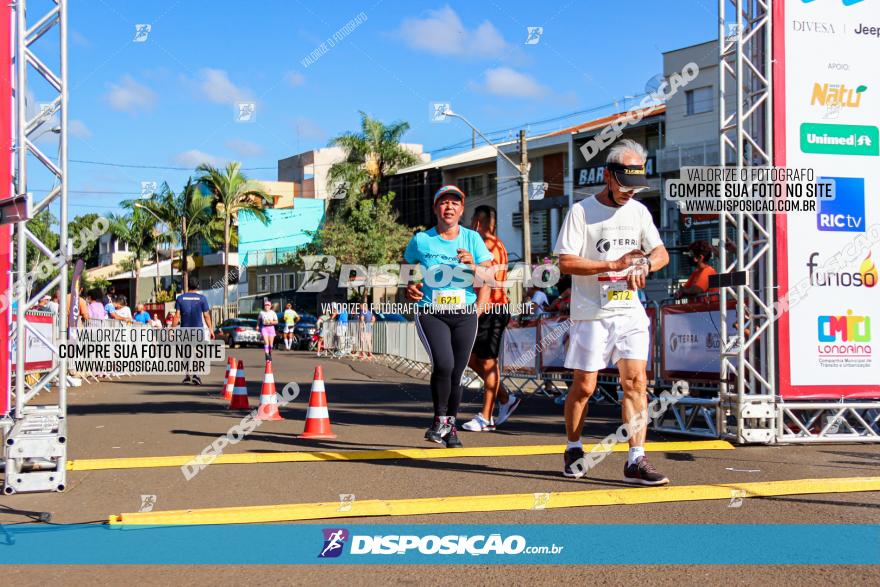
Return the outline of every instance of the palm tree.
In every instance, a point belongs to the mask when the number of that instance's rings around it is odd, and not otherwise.
[[[199,184],[205,186],[212,194],[217,216],[223,220],[224,272],[223,310],[225,314],[228,300],[229,251],[231,240],[231,228],[233,219],[241,212],[252,214],[265,225],[269,220],[265,212],[270,196],[257,184],[249,180],[241,171],[241,164],[237,162],[229,162],[223,172],[210,164],[202,164],[196,169],[203,174],[197,179]]]
[[[397,122],[387,125],[361,111],[361,132],[346,132],[330,141],[330,145],[344,148],[347,152],[345,161],[333,164],[328,171],[328,187],[332,190],[334,186],[342,183],[348,186],[347,195],[357,197],[364,195],[377,200],[382,180],[398,170],[418,163],[419,159],[415,154],[401,146],[400,139],[410,127],[407,122]]]
[[[131,261],[135,276],[135,286],[131,302],[132,307],[136,306],[139,286],[141,261],[147,257],[154,244],[154,231],[158,221],[144,210],[134,208],[130,213],[122,215],[110,213],[107,218],[110,224],[109,231],[120,241],[128,245],[129,252],[133,253]]]
[[[157,244],[157,256],[159,242],[177,242],[181,247],[181,270],[184,292],[189,290],[189,275],[188,260],[191,243],[199,236],[214,246],[220,246],[219,227],[213,216],[212,198],[202,193],[190,177],[183,189],[177,193],[170,189],[167,183],[163,183],[160,191],[143,200],[127,200],[121,204],[127,207],[136,203],[146,208],[171,230],[159,237]]]

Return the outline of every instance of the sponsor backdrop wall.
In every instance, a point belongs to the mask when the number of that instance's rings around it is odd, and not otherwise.
[[[820,266],[880,220],[880,142],[877,135],[880,122],[880,6],[871,1],[811,0],[790,0],[775,3],[774,59],[774,135],[777,166],[813,168],[821,181],[834,184],[836,200],[821,203],[817,213],[795,213],[777,218],[777,267],[781,297],[793,286],[807,279],[811,286],[806,297],[779,318],[779,380],[781,396],[811,398],[880,397],[880,360],[877,348],[880,319],[880,288],[877,270],[880,259],[880,244],[860,254],[858,259],[829,273]]]

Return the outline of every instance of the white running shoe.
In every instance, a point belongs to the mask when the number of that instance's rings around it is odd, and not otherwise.
[[[465,430],[475,432],[491,431],[495,430],[494,420],[487,421],[479,412],[474,418],[462,425],[462,429]]]
[[[513,413],[519,406],[522,400],[518,395],[511,393],[510,392],[508,402],[504,404],[499,403],[498,414],[494,421],[496,425],[500,425],[507,421]]]

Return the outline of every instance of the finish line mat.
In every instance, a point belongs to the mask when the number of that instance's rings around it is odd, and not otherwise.
[[[268,453],[224,454],[217,456],[213,461],[200,455],[69,460],[67,464],[67,471],[144,468],[179,467],[189,464],[248,464],[294,462],[390,460],[399,459],[432,459],[547,455],[554,454],[561,455],[565,450],[565,444],[550,445],[532,445],[491,447],[382,450],[370,450],[327,452],[307,451]],[[734,446],[728,442],[719,440],[703,441],[645,442],[645,450],[649,452],[674,452],[708,450],[733,450]],[[612,448],[612,452],[628,452],[627,443],[619,443]],[[589,452],[596,444],[584,444],[584,452]]]
[[[261,523],[346,518],[524,510],[689,501],[793,495],[880,491],[880,477],[849,477],[851,478],[808,479],[703,485],[627,488],[623,489],[541,493],[507,494],[388,500],[368,500],[340,503],[311,503],[126,513],[109,516],[110,525],[170,525]]]

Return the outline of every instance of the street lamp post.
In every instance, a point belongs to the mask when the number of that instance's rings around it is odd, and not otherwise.
[[[463,116],[454,112],[448,106],[443,112],[443,116],[459,118],[488,144],[496,149],[497,153],[507,161],[510,165],[519,170],[520,174],[520,180],[523,229],[523,258],[530,272],[531,250],[530,217],[529,194],[529,164],[527,156],[527,149],[525,131],[519,130],[520,164],[516,163],[469,121]],[[524,275],[523,286],[528,282]]]

